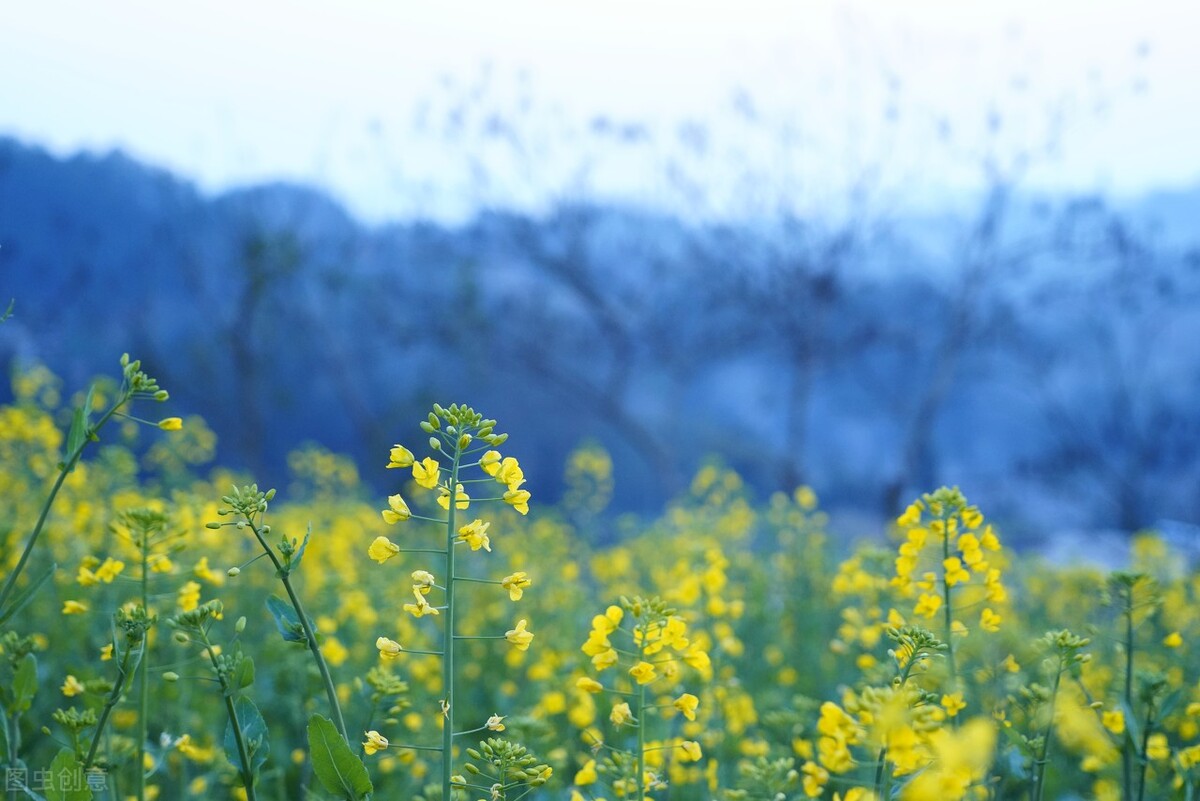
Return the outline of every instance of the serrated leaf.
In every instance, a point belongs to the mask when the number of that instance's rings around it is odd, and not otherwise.
[[[359,757],[355,755],[330,720],[314,713],[310,719],[307,728],[310,753],[314,773],[327,791],[349,801],[357,801],[373,791],[373,785],[366,767]]]
[[[24,656],[15,670],[12,689],[13,701],[9,709],[10,714],[22,714],[30,708],[38,686],[36,657],[30,652]]]
[[[249,698],[243,696],[234,700],[234,707],[239,721],[244,743],[247,749],[251,772],[256,775],[266,760],[270,752],[267,727],[257,708]],[[231,720],[226,725],[224,740],[224,749],[227,758],[235,768],[241,769],[241,762]]]
[[[50,568],[34,580],[22,591],[13,598],[5,609],[0,611],[0,626],[4,625],[9,619],[28,604],[36,593],[54,574],[57,568],[57,564],[52,564]]]
[[[40,788],[45,794],[46,801],[91,801],[94,795],[87,783],[82,764],[77,761],[72,750],[65,748],[60,750],[50,765],[45,784]]]
[[[287,602],[273,595],[267,598],[266,604],[274,619],[278,630],[285,641],[306,643],[307,639],[302,625],[292,606]]]

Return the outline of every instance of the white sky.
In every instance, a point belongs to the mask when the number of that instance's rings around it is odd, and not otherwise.
[[[531,204],[580,190],[617,194],[643,203],[691,204],[719,214],[788,200],[823,204],[863,175],[892,197],[930,198],[972,187],[986,151],[1008,165],[1018,153],[1031,155],[1030,185],[1128,194],[1200,181],[1199,6],[1172,0],[1083,0],[786,2],[763,0],[717,3],[652,0],[463,2],[252,0],[146,0],[6,2],[0,13],[0,131],[63,153],[120,147],[137,157],[179,172],[210,191],[274,177],[318,182],[367,219],[420,215],[454,217],[480,201]],[[647,137],[615,145],[586,123],[599,115],[646,126]],[[493,112],[516,127],[520,151],[477,132]],[[679,146],[678,128],[686,120],[705,125],[707,147],[701,152]],[[755,119],[734,113],[732,99],[739,88],[752,99]],[[447,135],[445,121],[461,111],[468,131]],[[1004,119],[997,136],[985,136],[989,108]],[[947,140],[935,135],[944,122],[952,133]],[[899,116],[884,118],[890,102]]]

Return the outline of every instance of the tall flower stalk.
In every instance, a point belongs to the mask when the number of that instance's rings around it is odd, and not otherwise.
[[[433,523],[443,528],[442,548],[403,548],[382,535],[376,538],[367,550],[370,557],[381,564],[401,553],[435,554],[443,556],[443,584],[428,570],[413,571],[413,602],[404,605],[404,610],[415,617],[441,616],[441,651],[411,650],[386,637],[378,637],[376,645],[384,659],[397,658],[404,652],[440,657],[443,695],[438,704],[443,721],[440,747],[392,744],[377,731],[368,732],[364,747],[369,754],[388,747],[441,751],[441,799],[450,799],[452,788],[463,784],[454,781],[453,760],[455,737],[480,731],[485,726],[457,732],[455,722],[462,719],[455,693],[455,644],[466,639],[504,639],[519,650],[526,650],[534,636],[524,618],[504,634],[469,636],[456,634],[458,584],[465,582],[491,584],[507,590],[511,601],[518,601],[531,582],[525,573],[516,573],[499,580],[482,579],[461,575],[455,552],[461,548],[491,552],[490,523],[476,517],[464,525],[458,515],[478,503],[501,502],[526,515],[531,494],[523,488],[525,477],[516,458],[502,456],[495,448],[507,441],[507,435],[494,433],[496,421],[486,419],[469,407],[452,404],[448,409],[436,404],[422,425],[434,454],[450,459],[446,470],[434,455],[418,460],[408,448],[398,444],[391,449],[388,468],[410,470],[417,486],[436,493],[436,503],[445,513],[445,519],[415,514],[400,494],[391,495],[382,516],[389,525],[415,519]],[[472,498],[465,487],[470,485],[499,483],[494,495]],[[435,588],[443,594],[443,604],[435,606],[428,600]],[[482,475],[468,476],[476,468]]]
[[[88,393],[82,406],[75,409],[68,435],[63,460],[59,463],[57,476],[41,508],[38,518],[14,569],[6,578],[0,590],[0,624],[6,622],[29,598],[32,593],[53,571],[42,576],[20,596],[14,596],[17,582],[26,567],[44,527],[51,508],[68,475],[75,469],[88,445],[99,440],[99,433],[114,416],[127,416],[123,410],[134,400],[145,398],[164,403],[169,397],[167,391],[160,388],[157,381],[141,370],[141,363],[125,354],[121,356],[122,382],[113,403],[93,422],[92,417],[95,394],[94,386]],[[130,418],[168,430],[178,430],[181,426],[180,418],[167,418],[157,423],[137,418]]]
[[[218,529],[227,526],[250,531],[275,568],[277,576],[285,589],[291,607],[290,611],[282,604],[268,604],[282,635],[290,641],[304,640],[316,664],[326,693],[334,725],[344,741],[350,744],[336,688],[318,641],[315,630],[291,581],[291,576],[301,563],[311,535],[309,530],[301,543],[282,535],[276,550],[267,540],[273,529],[264,521],[270,502],[276,495],[275,489],[260,491],[256,483],[245,487],[233,487],[231,494],[221,497],[225,507],[218,509],[218,515],[235,517],[232,521],[207,523],[207,528]]]

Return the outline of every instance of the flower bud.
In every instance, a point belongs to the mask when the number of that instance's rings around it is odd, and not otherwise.
[[[266,501],[272,501],[276,494],[276,488],[271,488],[266,492],[264,497]]]
[[[171,417],[160,420],[157,425],[160,429],[166,431],[174,431],[181,430],[183,426],[183,422],[181,418],[177,417]]]
[[[218,522],[209,522],[205,524],[207,529],[220,529],[222,526],[222,524]]]
[[[440,451],[442,446],[440,440],[436,437],[430,437],[429,442],[430,447],[435,451]]]
[[[169,398],[169,393],[165,390],[158,390],[153,396],[156,401],[161,402],[166,402]]]
[[[458,447],[460,450],[465,449],[468,447],[472,440],[471,434],[463,433],[459,438],[458,443]]]
[[[180,678],[178,674],[172,671],[167,671],[162,675],[163,680],[169,683],[173,683],[177,682]]]
[[[236,577],[240,575],[241,569],[235,566],[228,569],[227,571],[227,575],[232,578]]]
[[[247,618],[244,616],[240,616],[236,622],[235,627],[235,632],[239,634],[243,632],[246,626],[247,622]]]
[[[173,638],[177,643],[184,644],[191,642],[187,634],[181,631],[178,631],[173,634]]]

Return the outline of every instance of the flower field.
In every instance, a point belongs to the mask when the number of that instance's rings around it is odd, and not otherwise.
[[[7,799],[520,799],[729,799],[1193,799],[1200,779],[1199,574],[1150,533],[1134,540],[1131,563],[1116,574],[1012,553],[998,528],[956,488],[928,488],[877,541],[853,546],[837,539],[810,488],[757,500],[729,470],[709,465],[653,520],[606,516],[615,467],[597,445],[578,449],[565,467],[567,491],[558,506],[546,506],[509,452],[502,425],[465,406],[440,407],[378,448],[392,488],[379,494],[361,481],[354,463],[317,447],[296,450],[277,486],[211,465],[217,436],[198,419],[161,416],[170,398],[137,363],[123,358],[119,375],[77,393],[41,367],[14,377],[14,403],[0,409],[0,572],[0,759]]]

